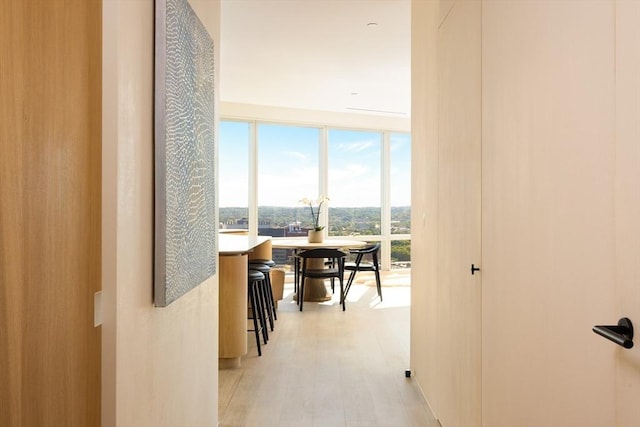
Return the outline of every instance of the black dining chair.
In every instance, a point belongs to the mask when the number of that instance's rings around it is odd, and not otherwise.
[[[349,253],[355,255],[355,262],[347,262],[344,267],[345,271],[351,271],[345,288],[344,297],[348,294],[350,288],[355,278],[357,272],[362,271],[374,271],[378,295],[382,301],[381,283],[379,269],[379,260],[378,256],[380,247],[380,241],[374,244],[360,249],[353,249],[349,251]],[[365,262],[369,257],[371,262]]]
[[[301,261],[300,282],[298,288],[298,294],[297,299],[301,312],[303,308],[305,279],[338,279],[340,286],[340,302],[344,311],[346,308],[345,303],[343,281],[346,253],[336,249],[322,248],[318,248],[301,252],[297,255]],[[311,260],[319,260],[317,264],[322,268],[311,268]],[[326,260],[330,261],[330,265],[324,262]]]

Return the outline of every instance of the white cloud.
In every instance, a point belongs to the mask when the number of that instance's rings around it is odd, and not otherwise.
[[[346,152],[361,152],[375,146],[377,150],[378,144],[371,141],[356,141],[346,144],[340,144],[339,148]]]
[[[304,153],[295,151],[287,151],[283,152],[284,156],[296,158],[301,160],[305,160],[308,158],[307,157]]]

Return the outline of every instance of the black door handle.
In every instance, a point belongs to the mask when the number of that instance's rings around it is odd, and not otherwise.
[[[473,264],[471,264],[471,274],[474,275],[476,271],[480,271],[480,268],[479,267],[475,267],[475,265]]]
[[[597,325],[592,328],[593,332],[627,349],[633,348],[633,326],[631,320],[625,317],[620,319],[617,325]]]

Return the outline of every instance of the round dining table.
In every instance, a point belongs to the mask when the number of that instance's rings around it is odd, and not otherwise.
[[[361,248],[366,246],[368,242],[354,239],[334,238],[325,238],[321,243],[310,243],[305,236],[304,238],[272,238],[272,249],[292,249],[297,252],[311,249],[322,248],[346,250],[356,248]],[[304,301],[320,302],[329,300],[333,297],[326,287],[323,279],[307,279],[305,283]],[[323,268],[323,264],[322,260],[310,260],[310,268]]]

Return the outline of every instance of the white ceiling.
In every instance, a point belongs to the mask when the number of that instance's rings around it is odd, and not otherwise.
[[[306,109],[371,114],[371,110],[390,116],[408,118],[410,114],[410,0],[222,0],[221,23],[221,101]]]

